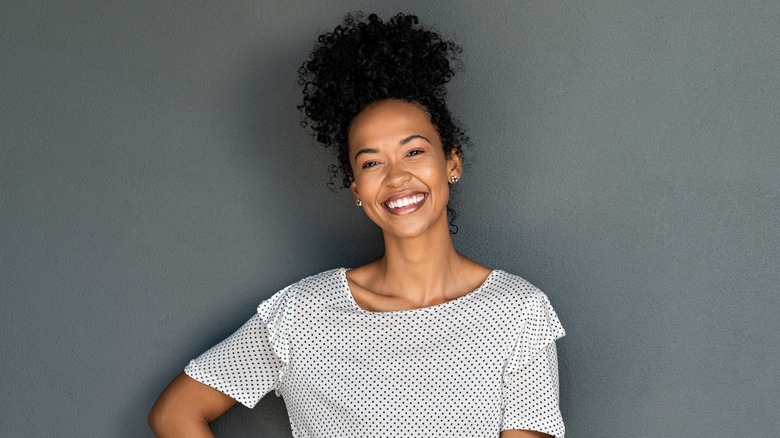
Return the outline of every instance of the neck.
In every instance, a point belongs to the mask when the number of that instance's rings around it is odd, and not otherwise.
[[[457,290],[456,285],[464,266],[469,261],[455,250],[447,225],[438,227],[435,232],[428,232],[421,236],[412,238],[397,238],[385,235],[385,256],[377,262],[379,279],[384,286],[385,292],[419,307],[434,305],[451,299],[450,294]]]

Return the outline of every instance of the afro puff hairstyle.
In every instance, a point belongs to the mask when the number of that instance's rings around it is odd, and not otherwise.
[[[348,153],[348,129],[353,118],[367,106],[374,102],[387,99],[397,99],[417,103],[425,108],[438,132],[446,155],[454,152],[462,156],[462,146],[468,143],[468,139],[448,109],[445,100],[447,83],[462,66],[458,56],[462,49],[453,42],[443,40],[440,35],[419,25],[417,16],[397,14],[385,22],[374,14],[369,15],[366,20],[362,13],[348,14],[342,23],[331,32],[321,35],[309,58],[299,69],[299,83],[303,88],[303,102],[298,107],[304,114],[303,126],[310,128],[314,137],[327,147],[335,146],[338,164],[330,167],[334,177],[342,177],[344,188],[349,187],[353,176]]]

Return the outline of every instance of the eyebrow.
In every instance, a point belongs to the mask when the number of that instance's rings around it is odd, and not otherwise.
[[[418,134],[414,134],[401,140],[399,143],[400,145],[404,145],[415,139],[420,138],[424,140],[429,143],[431,143],[429,139],[423,136]]]
[[[400,140],[399,145],[404,145],[410,142],[415,139],[422,139],[429,143],[431,143],[429,139],[424,136],[418,134],[414,134]],[[379,153],[379,150],[375,148],[364,148],[357,151],[353,159],[357,159],[358,156],[365,153]]]

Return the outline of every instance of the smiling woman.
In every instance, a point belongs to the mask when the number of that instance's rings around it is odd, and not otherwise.
[[[424,108],[417,104],[405,101],[390,99],[372,104],[357,115],[350,126],[348,138],[350,159],[353,177],[349,186],[356,199],[360,201],[366,214],[384,231],[386,241],[400,237],[428,236],[433,239],[436,231],[448,233],[447,218],[447,207],[449,196],[449,184],[453,176],[459,178],[461,170],[461,158],[454,150],[446,157],[437,131]],[[450,237],[435,235],[436,240]]]
[[[295,437],[372,436],[564,437],[564,429],[558,405],[558,377],[555,341],[565,333],[545,294],[520,277],[483,266],[455,250],[447,223],[450,187],[462,177],[462,146],[468,141],[446,107],[444,87],[456,70],[458,46],[419,25],[415,16],[400,14],[385,22],[377,17],[348,16],[341,26],[319,38],[319,44],[300,71],[307,122],[320,142],[335,147],[343,180],[366,215],[382,230],[386,252],[381,258],[351,269],[340,268],[314,275],[284,289],[258,306],[257,313],[235,333],[194,360],[163,392],[150,413],[150,424],[159,436],[210,436],[208,423],[237,402],[252,407],[271,389],[284,397]]]

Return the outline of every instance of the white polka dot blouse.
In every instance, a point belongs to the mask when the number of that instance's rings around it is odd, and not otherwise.
[[[500,270],[493,271],[479,288],[457,299],[433,307],[389,312],[372,312],[361,309],[351,296],[344,268],[308,277],[282,290],[258,306],[257,312],[236,332],[189,363],[184,371],[191,377],[226,394],[250,408],[272,389],[284,398],[295,438],[334,437],[498,437],[500,430],[525,429],[544,432],[560,438],[564,436],[564,427],[559,408],[558,375],[555,341],[565,333],[546,295],[524,279]]]

